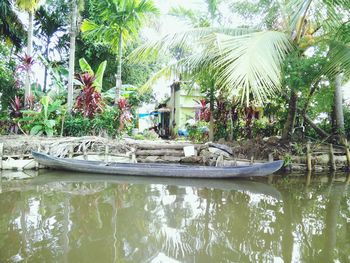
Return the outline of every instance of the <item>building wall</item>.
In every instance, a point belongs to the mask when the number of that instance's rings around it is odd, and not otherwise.
[[[199,104],[195,101],[198,101],[204,97],[204,96],[197,91],[194,91],[188,95],[186,91],[180,90],[176,92],[175,93],[175,106],[176,104],[175,120],[176,124],[175,129],[176,130],[180,128],[184,128],[186,123],[189,119],[194,119],[195,117],[196,112],[199,107]],[[174,100],[172,98],[170,101],[169,106],[173,109]]]

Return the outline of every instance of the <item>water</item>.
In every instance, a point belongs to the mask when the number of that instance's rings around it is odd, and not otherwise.
[[[46,172],[31,179],[7,180],[4,173],[0,185],[0,262],[202,262],[350,262],[350,196],[349,177],[341,175],[308,177],[304,176],[285,176],[253,181],[232,180],[230,181],[150,179],[70,174],[55,172]]]

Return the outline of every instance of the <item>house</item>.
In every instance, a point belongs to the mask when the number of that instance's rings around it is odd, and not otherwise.
[[[197,102],[202,99],[204,95],[200,93],[199,87],[195,87],[188,91],[182,89],[179,81],[173,83],[170,87],[171,91],[170,96],[166,102],[157,109],[159,113],[159,134],[164,137],[175,136],[179,130],[185,127],[187,121],[192,119],[196,119],[196,116],[200,110],[200,104]]]

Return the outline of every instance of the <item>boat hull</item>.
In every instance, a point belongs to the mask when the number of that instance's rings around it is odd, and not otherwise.
[[[122,163],[107,163],[96,161],[79,160],[55,157],[45,154],[36,152],[32,152],[34,159],[39,163],[49,168],[60,170],[64,170],[78,172],[101,174],[119,175],[138,176],[173,177],[186,178],[224,178],[247,177],[265,176],[273,173],[279,170],[283,166],[283,161],[275,161],[273,162],[248,166],[236,167],[216,167],[200,166],[180,165],[158,164],[144,164]]]

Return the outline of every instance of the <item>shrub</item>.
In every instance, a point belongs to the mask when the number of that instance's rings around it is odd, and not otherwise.
[[[77,113],[79,114],[71,115],[67,116],[65,120],[64,125],[63,134],[66,136],[74,136],[78,137],[87,135],[91,134],[92,127],[92,123],[90,119],[83,116],[81,115],[83,114]]]
[[[119,127],[120,129],[120,124],[121,112],[118,108],[114,107],[107,107],[103,112],[95,116],[96,117],[92,120],[94,133],[97,135],[106,134],[111,137],[115,137],[115,136],[119,135],[120,132]]]
[[[192,125],[187,125],[186,127],[189,134],[189,139],[196,143],[203,143],[207,141],[208,141],[209,136],[209,132],[208,123],[206,122],[200,121]]]
[[[145,130],[143,133],[143,137],[148,140],[155,140],[159,139],[159,135],[153,130]]]
[[[120,129],[119,131],[120,123],[120,111],[115,107],[107,107],[104,111],[98,114],[92,119],[85,117],[80,113],[67,117],[64,126],[64,136],[75,136],[80,137],[78,136],[95,135],[107,135],[111,137],[114,137],[120,134]]]

